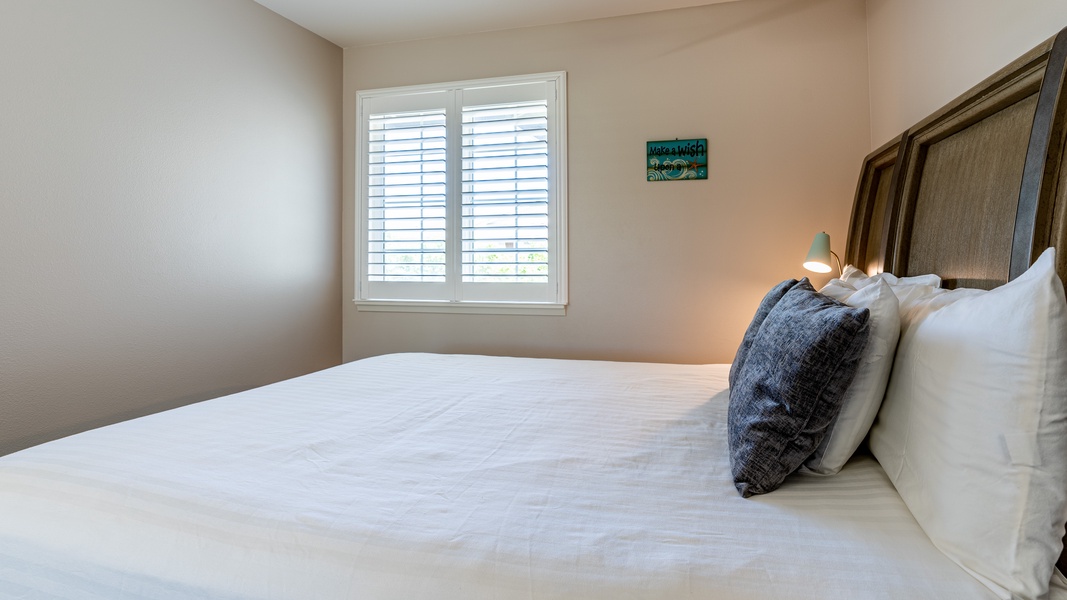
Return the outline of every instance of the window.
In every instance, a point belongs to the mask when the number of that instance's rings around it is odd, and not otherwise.
[[[562,314],[566,301],[566,156],[565,73],[545,74],[358,92],[357,98],[358,130],[357,208],[357,302],[361,310],[404,310]]]

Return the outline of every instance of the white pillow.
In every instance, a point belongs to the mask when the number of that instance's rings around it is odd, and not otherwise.
[[[861,289],[878,281],[884,281],[894,288],[911,285],[930,285],[934,287],[939,287],[941,283],[940,277],[932,274],[904,277],[898,277],[890,273],[880,273],[873,276],[868,276],[850,263],[844,267],[839,280],[852,284],[857,289]]]
[[[866,436],[882,402],[894,357],[900,330],[899,307],[897,298],[888,284],[881,280],[858,291],[852,285],[839,280],[833,280],[819,292],[857,308],[868,308],[870,312],[870,329],[869,338],[854,379],[847,391],[839,414],[814,454],[804,462],[805,471],[826,475],[836,474],[851,457]]]
[[[886,396],[871,435],[870,447],[920,525],[942,552],[1004,598],[1039,598],[1047,592],[1067,518],[1067,309],[1063,287],[1054,270],[1054,250],[1048,249],[1023,276],[992,291],[927,289],[901,301],[902,332]]]
[[[859,280],[867,279],[868,275],[853,265],[848,263],[841,272],[839,280],[849,283],[854,283]]]

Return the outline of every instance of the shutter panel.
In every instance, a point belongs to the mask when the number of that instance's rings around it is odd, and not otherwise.
[[[369,115],[368,119],[367,276],[369,281],[396,282],[444,282],[446,273],[446,150],[445,109]]]
[[[546,100],[463,107],[462,232],[462,277],[464,282],[507,283],[544,283],[548,282],[549,254],[548,122]]]

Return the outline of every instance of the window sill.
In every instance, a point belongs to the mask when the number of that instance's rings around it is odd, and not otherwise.
[[[400,312],[423,313],[480,314],[513,315],[542,316],[566,316],[566,305],[553,303],[486,302],[407,301],[377,300],[353,300],[360,312]]]

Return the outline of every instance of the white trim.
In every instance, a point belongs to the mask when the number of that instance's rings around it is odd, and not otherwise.
[[[550,172],[550,192],[554,197],[554,220],[556,241],[555,264],[555,282],[557,287],[556,300],[563,305],[568,304],[568,268],[567,249],[570,243],[567,235],[568,162],[567,149],[568,145],[567,130],[567,105],[566,72],[555,72],[554,77],[557,97],[554,106],[557,113],[551,123],[557,142],[555,146],[558,158],[550,163],[556,172]]]
[[[354,201],[354,238],[355,248],[349,250],[354,252],[353,277],[356,298],[364,297],[365,291],[364,280],[368,256],[366,225],[369,215],[366,198],[367,194],[366,190],[368,178],[367,159],[367,147],[369,136],[364,116],[365,108],[362,93],[357,92],[356,111],[356,136]]]
[[[399,300],[354,300],[357,310],[364,312],[399,312],[422,313],[481,314],[525,315],[536,316],[566,316],[566,305],[554,303],[485,302],[462,302]]]
[[[447,111],[446,135],[446,222],[446,283],[449,289],[449,297],[457,298],[460,292],[460,285],[462,274],[462,237],[461,233],[462,213],[462,203],[457,200],[461,197],[462,179],[462,128],[454,125],[457,120],[462,125],[462,99],[459,94],[451,94]]]
[[[447,82],[357,91],[357,101],[363,99],[384,96],[413,95],[423,93],[430,93],[453,89],[474,89],[496,87],[542,81],[565,80],[566,71],[557,71],[524,75],[497,77],[483,79]],[[564,99],[566,96],[561,94]]]

